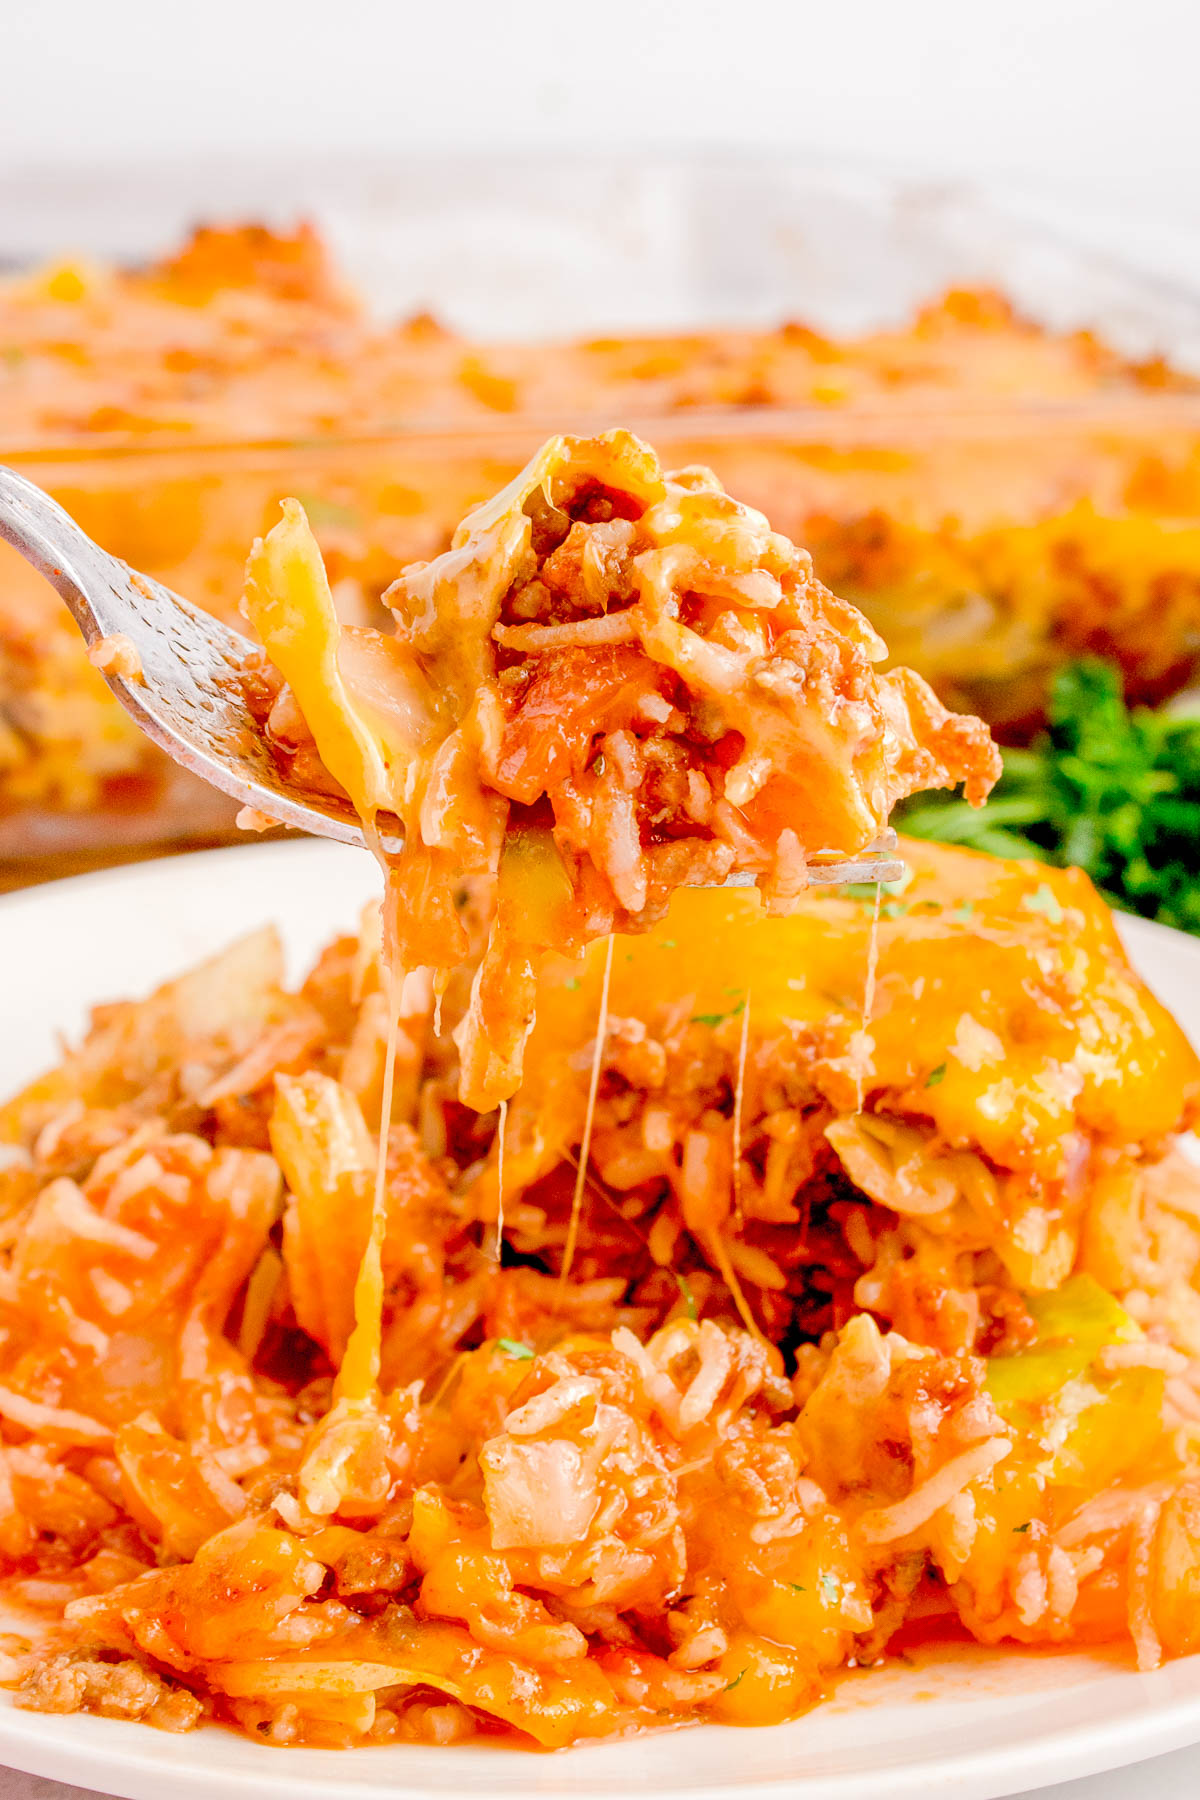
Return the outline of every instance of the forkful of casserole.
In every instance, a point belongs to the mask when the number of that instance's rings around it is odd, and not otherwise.
[[[262,648],[96,547],[51,499],[10,471],[0,471],[0,532],[59,587],[118,698],[169,755],[243,803],[245,823],[279,822],[371,847],[388,867],[384,939],[395,966],[448,972],[471,956],[464,887],[487,922],[468,1013],[459,1034],[463,1100],[485,1111],[514,1091],[532,1017],[537,963],[548,949],[576,954],[594,937],[648,928],[680,886],[757,885],[767,911],[785,912],[810,883],[893,880],[902,873],[888,819],[897,801],[919,790],[963,784],[968,801],[980,805],[1000,772],[1000,756],[981,720],[950,713],[912,670],[879,670],[887,649],[864,617],[815,578],[810,557],[698,466],[665,473],[654,450],[624,430],[589,438],[552,438],[506,488],[465,517],[442,555],[404,568],[383,597],[396,622],[393,633],[340,623],[318,546],[297,500],[249,554],[243,610]]]

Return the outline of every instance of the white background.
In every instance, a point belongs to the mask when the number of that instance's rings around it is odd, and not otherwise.
[[[0,176],[34,165],[145,159],[158,169],[178,156],[499,147],[719,143],[888,159],[946,178],[984,178],[1091,219],[1104,239],[1178,274],[1194,268],[1193,234],[1200,238],[1200,129],[1197,123],[1200,7],[1196,0],[705,0],[321,0],[207,0],[201,8],[169,0],[0,0]]]
[[[1143,192],[1165,183],[1181,196],[1196,174],[1196,78],[1200,25],[1195,0],[903,0],[591,0],[467,0],[321,0],[207,0],[201,8],[146,0],[56,0],[54,5],[7,1],[0,53],[0,154],[10,158],[235,149],[555,142],[727,140],[919,158],[948,170],[1042,176],[1054,172],[1091,186]]]

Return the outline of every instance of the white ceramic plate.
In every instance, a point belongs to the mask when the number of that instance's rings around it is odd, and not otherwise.
[[[179,1739],[138,1726],[85,1717],[63,1718],[20,1712],[0,1695],[0,1764],[141,1800],[475,1800],[515,1794],[545,1800],[627,1800],[634,1794],[694,1800],[984,1800],[1106,1770],[1200,1741],[1200,1656],[1139,1676],[1123,1654],[1034,1653],[944,1646],[918,1662],[846,1677],[830,1701],[791,1725],[757,1730],[705,1727],[547,1755],[481,1747],[406,1747],[348,1752],[268,1749],[213,1727]],[[0,1092],[7,1092],[54,1058],[57,1033],[77,1034],[90,1003],[140,993],[258,923],[279,921],[297,974],[329,935],[352,924],[378,879],[366,854],[308,842],[210,852],[68,881],[0,899]],[[1200,1043],[1200,942],[1135,920],[1125,930],[1130,949],[1146,978]]]

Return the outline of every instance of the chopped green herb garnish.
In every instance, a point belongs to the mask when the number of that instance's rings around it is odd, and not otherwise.
[[[1033,895],[1027,895],[1022,898],[1021,905],[1026,910],[1042,914],[1055,924],[1061,924],[1064,915],[1061,905],[1048,884],[1042,882]]]
[[[675,1272],[675,1279],[680,1294],[684,1301],[687,1315],[692,1321],[696,1321],[699,1315],[694,1297],[688,1279],[683,1275]]]
[[[737,1686],[743,1678],[746,1672],[744,1667],[725,1687],[723,1691],[728,1692]]]
[[[821,1599],[827,1605],[831,1605],[840,1598],[840,1585],[837,1577],[827,1572],[820,1574],[818,1585]]]
[[[661,941],[661,947],[672,949],[677,948],[677,940],[673,939],[665,939]]]
[[[881,907],[881,916],[887,919],[892,920],[905,916],[909,909],[907,903],[896,901],[889,901]]]
[[[948,1064],[944,1062],[937,1066],[931,1071],[924,1084],[927,1089],[939,1085],[946,1076]]]
[[[1127,707],[1119,668],[1091,657],[1066,665],[1055,678],[1048,704],[1049,729],[1029,749],[1005,751],[1003,775],[987,805],[978,812],[959,799],[925,796],[898,809],[895,821],[906,833],[1012,857],[1033,857],[1057,867],[1080,866],[1117,907],[1200,935],[1200,883],[1196,879],[1195,845],[1200,841],[1200,717],[1169,708]]]
[[[606,767],[606,761],[604,756],[601,752],[595,759],[592,766],[592,772],[597,776],[601,776],[605,773]]]
[[[1027,1533],[1030,1529],[1032,1521],[1027,1521],[1014,1527],[1013,1530],[1016,1533]]]
[[[801,1593],[803,1593],[808,1591],[804,1585],[792,1582],[789,1582],[788,1585],[792,1590]]]
[[[951,911],[950,917],[957,923],[967,923],[974,915],[974,906],[972,902],[965,901]]]
[[[710,1027],[714,1027],[727,1020],[736,1017],[745,1010],[745,1000],[743,999],[737,1006],[727,1011],[694,1015],[690,1021]]]
[[[529,1360],[533,1358],[535,1353],[531,1347],[521,1342],[508,1338],[499,1338],[497,1342],[499,1348],[507,1355],[516,1360]]]
[[[570,991],[577,991],[580,987],[580,978],[572,976],[567,978],[564,985]]]

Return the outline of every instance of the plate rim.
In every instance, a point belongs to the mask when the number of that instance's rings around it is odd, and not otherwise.
[[[885,1790],[889,1800],[1001,1800],[1137,1765],[1200,1743],[1200,1687],[1193,1692],[1149,1703],[1144,1716],[1129,1707],[1107,1719],[1039,1733],[1030,1740],[1014,1732],[1008,1743],[826,1774],[795,1770],[760,1778],[657,1786],[638,1769],[636,1736],[615,1747],[629,1750],[629,1769],[607,1783],[580,1787],[571,1775],[594,1746],[586,1744],[549,1752],[450,1746],[430,1752],[448,1761],[446,1782],[405,1778],[399,1761],[411,1746],[362,1747],[352,1752],[259,1745],[216,1723],[180,1739],[119,1720],[22,1712],[5,1692],[0,1703],[0,1758],[7,1767],[122,1800],[161,1800],[166,1786],[183,1800],[317,1800],[479,1800],[482,1796],[528,1794],[544,1800],[629,1800],[631,1793],[681,1800],[877,1800]],[[226,1740],[246,1766],[212,1765],[203,1754],[181,1762],[155,1754],[158,1739],[199,1748],[207,1741]],[[770,1733],[795,1729],[807,1715],[789,1725],[759,1727],[687,1726],[660,1735],[684,1746],[699,1733]],[[338,1778],[337,1763],[349,1754],[365,1776],[364,1758],[381,1759],[380,1780]],[[487,1778],[499,1755],[521,1763],[522,1780],[499,1787]],[[1127,1680],[1145,1686],[1164,1673],[1200,1672],[1200,1657],[1192,1655],[1148,1676],[1129,1671]],[[472,1781],[468,1758],[488,1757]]]

